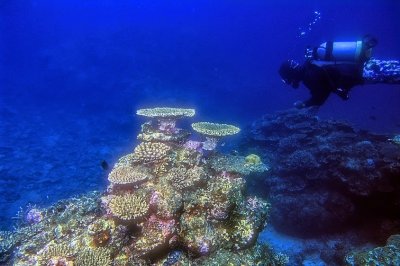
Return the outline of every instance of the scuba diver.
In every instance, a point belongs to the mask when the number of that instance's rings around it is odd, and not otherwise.
[[[371,52],[373,47],[377,45],[377,40],[367,34],[362,41],[350,42],[326,42],[315,48],[306,48],[306,61],[302,66],[294,60],[287,60],[279,67],[279,73],[284,83],[290,85],[294,88],[298,88],[301,82],[309,89],[311,96],[308,100],[295,102],[294,107],[300,108],[323,105],[331,93],[334,93],[344,100],[348,100],[350,89],[357,85],[380,83],[393,84],[400,84],[400,62],[397,60],[379,60],[371,58]]]

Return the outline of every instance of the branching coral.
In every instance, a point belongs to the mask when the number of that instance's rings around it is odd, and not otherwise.
[[[181,192],[183,192],[188,189],[197,187],[206,180],[207,176],[206,172],[204,171],[203,167],[195,166],[195,167],[188,169],[181,167],[172,168],[167,174],[165,178],[166,178],[172,187]]]
[[[163,143],[155,142],[145,142],[140,144],[135,148],[134,153],[134,157],[136,162],[143,163],[153,163],[158,162],[165,158],[168,154],[171,149],[171,147]]]
[[[118,196],[111,196],[108,206],[112,215],[122,220],[127,221],[135,221],[144,217],[148,213],[149,207],[146,196],[142,193],[137,193],[133,194],[126,194]]]
[[[95,249],[87,248],[77,254],[76,265],[81,266],[109,266],[113,263],[112,262],[110,255],[110,251],[108,249],[99,247]]]
[[[73,260],[76,253],[72,248],[67,245],[63,244],[52,244],[48,246],[48,247],[43,253],[38,255],[38,261],[40,265],[73,265]]]

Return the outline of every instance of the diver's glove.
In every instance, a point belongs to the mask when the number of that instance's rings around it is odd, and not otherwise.
[[[306,106],[304,102],[302,101],[296,101],[293,105],[295,108],[300,109],[307,107]]]

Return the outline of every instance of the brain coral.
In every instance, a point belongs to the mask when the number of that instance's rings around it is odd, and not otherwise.
[[[168,145],[158,142],[145,142],[140,144],[135,148],[134,153],[135,160],[139,162],[146,163],[151,163],[160,161],[166,157],[168,153],[171,149]]]
[[[120,167],[115,167],[111,172],[108,177],[108,179],[111,183],[118,184],[136,184],[152,178],[152,176],[146,168],[141,166],[134,167],[130,166],[118,166]]]
[[[138,193],[134,194],[126,194],[118,196],[111,196],[108,206],[112,214],[122,220],[128,221],[137,220],[143,218],[147,213],[149,209],[149,205],[147,201],[146,196],[142,193]]]

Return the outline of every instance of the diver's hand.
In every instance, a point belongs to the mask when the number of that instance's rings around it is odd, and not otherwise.
[[[295,108],[300,109],[307,107],[306,106],[304,102],[302,101],[296,101],[293,105]]]

